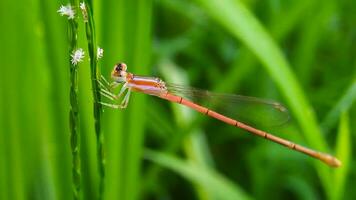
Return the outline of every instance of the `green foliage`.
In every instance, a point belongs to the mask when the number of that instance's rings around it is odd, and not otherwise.
[[[102,111],[101,98],[100,90],[98,81],[101,77],[100,70],[97,63],[100,56],[98,52],[99,51],[96,42],[95,24],[93,14],[93,5],[92,1],[87,0],[82,3],[80,8],[82,13],[85,26],[89,55],[90,59],[91,83],[93,94],[93,104],[94,128],[96,137],[97,159],[97,165],[99,173],[99,199],[102,199],[103,197],[105,178],[105,166],[104,143],[104,137],[101,126],[101,115]]]
[[[74,52],[78,49],[77,45],[78,31],[78,23],[76,18],[68,21],[68,36],[69,44],[68,61],[70,70],[70,92],[69,97],[70,105],[69,116],[70,138],[70,144],[72,152],[72,175],[73,199],[80,199],[81,181],[82,172],[81,171],[80,146],[79,120],[78,89],[78,65],[72,61],[72,56]],[[75,13],[78,13],[79,9],[78,8],[79,2],[75,0],[71,0],[71,4]]]
[[[247,199],[354,199],[356,195],[354,188],[355,162],[354,150],[356,113],[355,102],[356,53],[355,2],[348,0],[309,1],[305,0],[276,1],[208,0],[135,0],[85,1],[89,10],[89,22],[84,24],[80,9],[76,9],[76,22],[56,13],[61,5],[67,5],[68,1],[21,0],[17,1],[0,1],[1,50],[0,94],[0,199],[73,199],[73,186],[76,197],[83,199]],[[282,126],[265,128],[270,132],[317,150],[336,155],[344,164],[338,169],[332,169],[320,162],[264,140],[250,136],[243,131],[216,121],[193,111],[157,98],[136,93],[132,94],[127,110],[116,110],[102,107],[97,102],[107,99],[98,95],[97,79],[102,73],[107,79],[116,62],[126,62],[129,71],[136,74],[161,77],[168,82],[184,84],[213,91],[240,94],[278,100],[290,109],[291,120]],[[85,49],[84,61],[75,67],[69,63],[69,54],[76,48]],[[104,49],[104,57],[97,62],[96,56],[97,45]]]
[[[332,194],[334,194],[333,199],[341,199],[348,196],[344,194],[344,189],[347,176],[350,169],[351,155],[351,150],[352,142],[350,136],[350,130],[349,117],[347,113],[343,113],[340,119],[339,132],[338,131],[337,146],[337,154],[336,154],[343,162],[343,167],[339,170],[335,171],[335,186],[334,190],[336,191]]]
[[[218,199],[224,199],[228,200],[239,199],[249,199],[244,192],[237,188],[234,184],[227,180],[222,176],[211,170],[211,169],[200,166],[193,163],[185,162],[181,161],[174,157],[160,153],[155,152],[150,150],[146,150],[145,155],[147,159],[170,169],[180,174],[185,177],[192,182],[197,184],[203,187],[207,191],[212,194]]]

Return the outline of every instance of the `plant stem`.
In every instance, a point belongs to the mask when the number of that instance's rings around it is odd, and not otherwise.
[[[94,122],[95,130],[97,145],[97,160],[99,175],[100,176],[99,181],[99,195],[98,199],[102,199],[103,195],[104,188],[105,172],[105,161],[103,145],[104,145],[104,136],[102,132],[101,125],[101,115],[102,107],[100,103],[101,97],[97,80],[100,79],[100,70],[97,64],[97,48],[95,34],[95,26],[93,16],[93,8],[91,0],[85,0],[87,20],[85,24],[87,41],[88,43],[88,47],[90,59],[91,75],[93,96],[94,98],[93,108],[94,112]]]
[[[77,42],[78,24],[76,18],[69,20],[68,36],[69,40],[69,54],[70,76],[70,109],[69,113],[70,133],[70,139],[72,155],[72,173],[73,195],[73,199],[80,199],[81,178],[80,157],[80,136],[78,132],[78,125],[79,127],[78,118],[79,111],[78,100],[78,69],[76,65],[71,62],[71,53],[75,50],[77,46]],[[78,1],[72,0],[70,2],[74,10],[77,11]]]

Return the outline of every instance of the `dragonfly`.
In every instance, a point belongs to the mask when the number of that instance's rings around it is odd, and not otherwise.
[[[215,111],[214,107],[224,107],[224,102],[228,101],[237,104],[240,102],[252,102],[256,104],[263,105],[281,113],[286,113],[287,109],[278,103],[257,98],[236,95],[220,94],[193,88],[172,84],[168,84],[161,79],[156,77],[139,76],[127,71],[127,65],[124,63],[117,63],[114,67],[111,73],[112,82],[108,82],[103,76],[99,82],[101,94],[113,102],[109,103],[105,102],[99,102],[103,105],[116,109],[123,109],[127,107],[131,92],[139,92],[157,97],[175,103],[181,104],[208,116],[216,119],[228,124],[244,130],[252,134],[281,145],[319,160],[332,167],[337,167],[341,166],[341,162],[336,158],[330,154],[324,153],[311,149],[274,135],[265,131],[256,128],[246,123]],[[185,97],[186,96],[197,97],[200,99],[215,100],[215,103],[209,107],[200,104]],[[117,94],[112,91],[119,86],[121,86],[121,88]]]

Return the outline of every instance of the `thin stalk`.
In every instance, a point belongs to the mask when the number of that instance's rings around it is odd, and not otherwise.
[[[343,112],[349,109],[353,105],[356,100],[356,74],[355,72],[355,77],[352,81],[352,82],[338,102],[335,105],[328,113],[324,119],[321,124],[322,129],[323,129],[325,134],[329,134],[331,129],[335,124],[339,118],[342,113]]]
[[[104,190],[105,169],[105,165],[104,148],[103,150],[104,142],[104,136],[102,132],[101,125],[101,115],[102,107],[100,103],[101,99],[100,91],[97,79],[100,79],[100,70],[97,64],[97,49],[95,33],[95,27],[93,15],[93,4],[91,0],[85,0],[85,5],[86,7],[84,11],[82,10],[85,23],[86,34],[90,59],[91,75],[93,96],[94,98],[93,108],[94,112],[94,123],[97,145],[97,162],[100,179],[99,177],[99,195],[98,199],[102,199]]]
[[[69,56],[70,74],[70,109],[69,113],[70,133],[70,139],[72,155],[72,174],[73,196],[74,199],[80,199],[81,178],[80,155],[80,136],[78,132],[79,123],[78,116],[79,112],[78,99],[78,69],[76,65],[71,62],[71,56]],[[76,18],[69,20],[68,34],[69,42],[69,55],[74,52],[77,46],[78,24]],[[74,10],[78,11],[77,7],[78,7],[78,0],[71,0],[70,2]]]
[[[348,173],[349,175],[351,167],[352,159],[352,153],[353,141],[351,135],[351,130],[350,121],[349,117],[348,110],[346,110],[341,113],[336,143],[336,153],[339,158],[343,161],[343,167],[338,170],[334,171],[334,186],[332,194],[331,199],[336,200],[341,199],[345,199],[347,192],[345,192],[346,188]]]

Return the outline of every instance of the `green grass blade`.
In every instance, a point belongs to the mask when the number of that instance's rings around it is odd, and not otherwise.
[[[318,12],[312,15],[313,20],[306,20],[302,26],[301,34],[300,35],[300,39],[296,48],[296,52],[292,59],[292,62],[296,70],[296,75],[297,73],[299,79],[303,80],[302,84],[306,85],[310,84],[313,67],[314,59],[317,53],[317,49],[321,39],[321,35],[323,30],[322,28],[326,26],[329,21],[328,19],[332,18],[334,14],[335,5],[333,0],[327,0],[321,5],[317,3],[314,3],[310,10],[318,9]]]
[[[71,136],[70,134],[70,139],[72,154],[72,173],[73,195],[73,199],[80,199],[81,179],[80,154],[80,144],[79,123],[78,88],[78,66],[74,65],[71,61],[71,54],[75,51],[77,47],[78,27],[77,18],[69,20],[68,34],[69,40],[69,53],[70,79],[70,109],[69,116],[70,130]],[[70,0],[71,4],[77,14],[79,10],[78,8],[79,4],[77,0]]]
[[[321,126],[327,134],[337,121],[342,112],[348,110],[354,103],[356,99],[356,78],[354,78],[354,79],[341,98],[329,112],[325,117],[321,124]]]
[[[200,130],[193,130],[191,134],[185,139],[184,144],[183,143],[185,153],[189,162],[193,163],[203,168],[213,168],[213,159],[210,152],[205,134]],[[213,194],[206,188],[202,187],[198,184],[199,185],[195,185],[195,189],[197,193],[197,194],[202,200],[206,199],[207,200],[216,198],[215,194]],[[238,187],[237,184],[236,187]]]
[[[145,130],[146,116],[142,113],[146,113],[145,102],[146,95],[139,95],[133,94],[130,99],[129,110],[130,112],[126,122],[129,133],[126,132],[127,136],[126,145],[125,160],[124,183],[124,199],[129,200],[133,200],[139,198],[142,185],[140,179],[142,163],[142,158]],[[152,7],[152,1],[129,1],[126,15],[131,21],[133,23],[127,24],[126,39],[127,53],[126,60],[130,67],[130,71],[140,74],[149,74],[151,55],[151,43]]]
[[[0,180],[0,199],[9,199],[9,182],[8,177],[9,177],[8,173],[9,171],[8,167],[9,159],[7,155],[6,147],[7,147],[5,140],[6,140],[6,130],[5,126],[6,118],[6,109],[5,98],[6,94],[4,89],[3,87],[0,91],[0,143],[0,157],[2,158],[2,162],[0,164],[0,177],[4,177]],[[0,80],[0,85],[5,85],[4,79],[2,77]],[[1,7],[0,6],[0,11],[2,11]],[[1,2],[0,4],[2,6],[3,6]],[[2,22],[0,25],[3,25]],[[1,72],[3,73],[2,69]],[[1,14],[0,15],[2,18]]]
[[[66,70],[65,66],[67,66],[67,55],[68,47],[67,43],[63,42],[67,36],[62,34],[66,32],[66,21],[54,11],[58,8],[58,3],[51,1],[39,1],[39,8],[42,12],[38,12],[43,24],[44,34],[41,42],[42,42],[44,46],[42,54],[45,56],[44,63],[40,63],[43,65],[38,65],[38,71],[42,71],[44,77],[48,76],[48,86],[51,88],[48,92],[48,97],[43,98],[48,101],[48,112],[49,128],[43,136],[48,136],[42,145],[47,147],[47,151],[52,152],[52,154],[48,154],[48,158],[45,159],[52,168],[54,177],[49,177],[53,179],[52,186],[55,194],[55,198],[60,199],[67,199],[71,197],[71,193],[72,188],[70,184],[61,184],[70,182],[71,178],[70,161],[70,157],[65,155],[70,155],[70,144],[68,144],[68,134],[62,134],[65,133],[69,133],[68,120],[68,116],[69,96],[67,90],[69,87],[69,70]],[[43,72],[43,66],[52,66],[46,68],[48,71]],[[51,141],[56,141],[56,143],[51,143]],[[45,102],[42,106],[46,106]]]
[[[281,36],[287,36],[290,31],[291,30],[296,27],[296,24],[303,20],[303,17],[305,14],[316,3],[315,1],[303,0],[301,0],[297,2],[294,2],[292,8],[290,9],[282,10],[280,14],[275,17],[274,16],[273,22],[271,25],[271,34],[276,37],[274,38],[278,38]],[[280,19],[283,18],[283,20]]]
[[[256,55],[275,82],[281,92],[288,102],[290,107],[303,130],[303,135],[310,146],[321,151],[328,151],[327,145],[321,134],[314,112],[301,88],[301,87],[296,78],[283,54],[276,44],[253,14],[239,1],[226,1],[210,0],[206,1],[198,0],[209,16],[214,19],[223,27],[239,40],[240,40]],[[331,175],[327,166],[318,161],[315,164],[315,165],[326,192],[330,191],[330,185]],[[223,11],[225,12],[217,12],[217,10]]]
[[[145,150],[145,158],[155,163],[171,170],[179,174],[187,179],[193,183],[197,184],[209,191],[213,194],[220,199],[230,200],[243,199],[249,199],[246,193],[240,189],[233,183],[215,171],[205,167],[202,167],[193,163],[180,160],[170,155],[150,150]]]
[[[125,111],[120,111],[108,108],[105,108],[103,115],[103,125],[106,141],[106,174],[104,199],[123,199],[124,185],[124,166],[125,144],[124,138],[127,133],[124,129],[124,116],[128,113]],[[126,48],[124,36],[127,33],[124,25],[125,21],[129,20],[125,14],[126,6],[126,1],[122,0],[116,1],[100,1],[101,15],[101,21],[97,22],[98,26],[95,27],[101,27],[101,30],[98,30],[98,40],[100,45],[105,51],[102,60],[102,72],[105,77],[108,78],[114,64],[119,61],[123,61],[125,57]],[[116,19],[114,20],[107,20],[109,19]]]
[[[185,139],[183,143],[183,148],[189,162],[194,163],[202,167],[211,168],[213,162],[205,136],[203,132],[199,129],[191,130],[192,133],[187,133],[189,134]],[[184,130],[185,126],[187,126],[196,113],[190,109],[177,104],[170,104],[173,108],[175,116],[175,120],[178,128]],[[187,74],[183,71],[179,70],[176,65],[161,65],[160,70],[164,76],[165,80],[168,80],[187,85],[189,85],[187,82]],[[199,185],[195,185],[195,189],[200,199],[213,199],[213,196],[210,191],[203,187]]]
[[[5,150],[6,145],[4,141],[5,141],[5,133],[3,128],[1,128],[0,131],[0,157],[2,158],[3,162],[0,163],[0,177],[4,177],[0,180],[0,199],[8,199],[8,186],[7,188],[8,182],[6,172],[8,171],[7,168],[7,161],[8,159],[6,153],[6,148]],[[4,96],[2,90],[0,93],[0,127],[4,127],[4,111],[5,111],[4,107],[3,96]],[[0,80],[0,84],[3,85],[2,80]]]
[[[339,199],[343,199],[347,197],[344,192],[347,179],[346,179],[350,169],[351,159],[352,139],[350,133],[350,127],[349,118],[348,114],[344,112],[341,116],[340,121],[338,134],[336,146],[336,156],[341,160],[343,164],[341,168],[336,170],[334,173],[333,191],[333,195],[334,195],[332,199],[336,200]]]
[[[14,199],[19,200],[26,199],[26,195],[29,190],[26,186],[26,183],[31,180],[32,173],[25,173],[28,168],[30,172],[32,167],[25,162],[33,159],[33,154],[29,150],[23,134],[29,126],[29,123],[23,121],[28,110],[22,98],[24,88],[20,82],[25,78],[18,67],[4,67],[7,66],[21,66],[21,62],[26,62],[29,57],[19,59],[18,55],[26,52],[25,48],[20,50],[15,47],[20,45],[26,40],[23,35],[29,34],[28,26],[19,25],[24,19],[23,15],[32,17],[31,13],[24,10],[24,6],[18,5],[18,2],[2,1],[0,4],[0,25],[6,29],[1,35],[0,40],[2,47],[0,51],[3,68],[2,66],[0,70],[1,78],[1,90],[0,94],[2,99],[3,109],[1,114],[3,117],[1,132],[4,146],[2,147],[6,155],[1,162],[4,162],[6,187],[2,190],[6,189],[5,194],[8,199]],[[17,15],[11,10],[25,11],[21,15]],[[18,119],[23,122],[22,127],[17,123]]]
[[[101,115],[102,111],[101,98],[99,86],[97,80],[100,80],[100,70],[98,66],[98,61],[96,40],[95,25],[93,14],[93,4],[91,0],[86,0],[85,3],[86,9],[82,10],[83,15],[85,24],[86,35],[87,39],[89,55],[90,59],[91,77],[92,89],[94,102],[93,103],[94,124],[94,128],[96,137],[97,153],[97,163],[99,174],[99,195],[98,199],[102,199],[103,197],[105,178],[105,168],[104,145],[104,137],[101,126]]]

